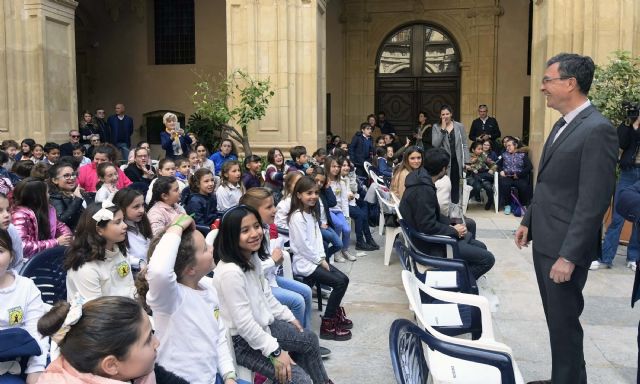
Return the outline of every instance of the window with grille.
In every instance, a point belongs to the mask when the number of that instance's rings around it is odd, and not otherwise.
[[[154,0],[154,7],[155,58],[155,65],[178,64],[195,64],[195,32],[194,9],[194,0]]]

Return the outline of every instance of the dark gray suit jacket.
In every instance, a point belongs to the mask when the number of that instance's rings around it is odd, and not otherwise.
[[[615,174],[618,151],[618,140],[616,132],[610,121],[601,115],[594,106],[589,106],[577,115],[564,130],[552,145],[552,137],[548,137],[544,147],[539,166],[536,186],[531,204],[521,224],[529,228],[529,239],[533,241],[534,251],[553,258],[563,257],[580,266],[587,267],[599,256],[601,247],[600,235],[604,213],[609,205],[615,186]]]

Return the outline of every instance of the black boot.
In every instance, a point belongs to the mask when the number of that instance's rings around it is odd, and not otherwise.
[[[367,244],[375,250],[379,250],[380,248],[378,244],[377,244],[373,238],[371,238],[367,240]]]

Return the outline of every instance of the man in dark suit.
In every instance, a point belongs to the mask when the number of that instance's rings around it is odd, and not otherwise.
[[[579,319],[584,307],[582,291],[586,282],[589,265],[599,256],[602,220],[611,198],[615,184],[615,172],[618,150],[616,130],[590,103],[587,97],[593,77],[595,66],[591,58],[574,54],[560,54],[548,60],[541,87],[549,106],[564,115],[554,126],[544,146],[539,165],[536,187],[531,204],[515,235],[515,242],[518,247],[526,246],[529,240],[533,240],[533,261],[549,331],[552,356],[552,380],[535,383],[573,384],[587,383],[583,346],[583,332]]]
[[[115,114],[108,117],[107,122],[109,126],[109,133],[110,143],[112,144],[121,151],[123,160],[127,160],[129,155],[129,150],[131,146],[131,139],[134,129],[134,123],[132,118],[125,114],[125,105],[119,102],[115,107]]]
[[[624,219],[634,223],[634,230],[640,231],[640,180],[634,184],[620,191],[616,205],[616,210]],[[640,299],[640,268],[636,268],[634,284],[631,297],[631,306],[633,307],[636,301]],[[638,327],[638,333],[637,340],[639,353],[638,354],[638,367],[640,367],[640,321]],[[637,383],[640,383],[640,368],[637,371]]]
[[[491,140],[494,144],[494,149],[499,147],[495,147],[501,134],[497,120],[494,117],[488,116],[488,106],[482,103],[478,108],[478,113],[479,117],[472,122],[469,135],[469,139],[472,141],[481,140],[479,141]]]

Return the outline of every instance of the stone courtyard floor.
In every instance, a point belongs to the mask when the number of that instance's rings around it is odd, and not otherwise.
[[[493,315],[494,331],[497,339],[511,347],[526,382],[550,378],[551,361],[547,330],[532,263],[530,248],[518,250],[513,241],[513,234],[519,223],[519,219],[499,213],[487,212],[477,205],[472,205],[466,215],[477,221],[477,237],[486,244],[496,257],[496,264],[480,284],[481,293],[493,300],[497,297],[498,305]],[[321,340],[321,345],[332,349],[332,356],[324,362],[332,381],[340,384],[373,383],[395,384],[388,348],[388,334],[391,323],[400,317],[413,320],[400,277],[401,267],[397,257],[392,254],[390,266],[383,266],[383,250],[372,252],[353,263],[338,264],[339,268],[350,276],[350,286],[343,301],[348,315],[354,322],[353,337],[350,341],[337,342]],[[626,248],[620,246],[613,269],[590,271],[584,292],[585,306],[581,319],[585,334],[584,347],[589,383],[598,384],[622,384],[635,382],[637,355],[636,339],[640,308],[630,308],[630,297],[634,274],[625,267]],[[315,330],[319,330],[319,314],[314,302],[313,322]],[[382,246],[383,240],[372,227],[376,241]]]

